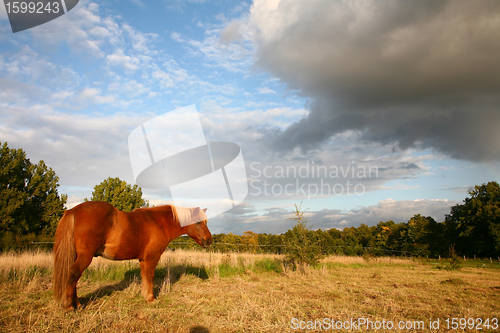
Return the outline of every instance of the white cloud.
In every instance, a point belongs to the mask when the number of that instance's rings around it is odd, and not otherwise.
[[[115,103],[116,99],[112,96],[108,95],[102,95],[100,90],[99,89],[91,88],[86,88],[80,93],[79,98],[83,103],[94,104],[106,104]]]
[[[57,45],[64,41],[69,46],[72,51],[79,53],[84,53],[89,54],[95,57],[102,57],[105,55],[99,46],[104,44],[104,39],[99,38],[110,36],[103,30],[91,30],[94,28],[103,23],[99,15],[99,6],[93,2],[87,5],[81,1],[74,9],[57,19],[36,27],[27,30],[34,35],[37,41],[49,45]],[[49,31],[51,33],[39,33],[39,32]],[[89,34],[90,30],[94,34]]]
[[[174,80],[172,77],[172,75],[166,72],[159,69],[152,73],[152,78],[159,81],[162,87],[167,88],[173,87],[174,85]]]
[[[5,71],[4,77],[37,84],[41,86],[50,86],[55,88],[64,87],[64,88],[73,87],[80,81],[78,74],[71,69],[50,62],[27,45],[22,45],[16,53],[0,58],[0,71]]]
[[[258,88],[258,92],[261,94],[276,94],[276,91],[273,90],[268,87],[261,87],[263,88]]]
[[[433,217],[437,221],[444,221],[444,214],[449,214],[451,207],[457,203],[449,200],[435,199],[398,200],[390,199],[386,199],[375,205],[352,210],[346,213],[338,213],[330,215],[325,215],[323,218],[330,219],[332,224],[355,226],[364,223],[370,226],[376,224],[380,221],[385,221],[392,220],[396,222],[406,222],[412,217],[417,214]]]
[[[242,42],[237,44],[229,44],[221,40],[222,27],[214,27],[216,28],[206,30],[204,40],[200,41],[183,37],[179,32],[171,32],[171,38],[177,42],[183,44],[189,51],[190,56],[195,57],[202,57],[205,67],[220,67],[231,72],[244,72],[249,70],[253,64],[252,53],[253,44],[242,33]],[[236,38],[239,39],[235,34],[226,32],[224,35],[226,39]]]
[[[108,90],[112,92],[119,92],[128,94],[132,98],[137,96],[140,95],[145,94],[150,92],[150,89],[146,87],[141,83],[140,83],[135,80],[123,80],[120,82],[114,82],[108,85]]]
[[[123,50],[119,49],[112,54],[106,56],[106,59],[109,64],[113,66],[121,66],[127,72],[131,73],[135,71],[139,68],[140,61],[138,58],[129,56],[124,54]]]
[[[94,117],[78,114],[69,114],[57,112],[40,106],[35,106],[28,108],[17,108],[14,113],[4,109],[4,114],[0,128],[2,135],[2,142],[8,141],[10,148],[22,148],[26,151],[28,158],[35,162],[42,159],[53,168],[61,179],[60,183],[66,186],[85,186],[92,187],[110,176],[117,176],[131,183],[133,182],[127,146],[127,137],[131,130],[144,121],[144,117],[133,117],[122,114]],[[98,91],[87,90],[85,93],[92,98],[98,98]]]
[[[152,49],[151,45],[158,36],[153,33],[143,33],[136,30],[132,27],[127,24],[122,25],[122,30],[128,33],[128,34],[131,39],[133,49],[145,55],[153,55],[158,53]]]
[[[105,28],[101,26],[96,26],[89,30],[89,34],[94,37],[101,40],[109,38],[111,35],[110,31]]]
[[[214,90],[221,87],[211,85],[204,87],[205,82],[195,77],[189,77],[185,69],[181,68],[172,58],[155,49],[156,34],[141,32],[121,21],[119,17],[113,16],[101,17],[99,5],[82,1],[74,10],[51,23],[46,29],[55,29],[54,33],[36,34],[36,49],[53,48],[66,43],[72,51],[77,53],[77,60],[68,65],[61,65],[52,52],[41,55],[33,50],[30,44],[18,46],[15,54],[4,55],[0,56],[0,71],[5,79],[22,81],[24,84],[2,81],[0,85],[8,84],[9,94],[4,90],[1,94],[5,96],[4,102],[8,101],[18,105],[28,106],[30,102],[49,103],[60,110],[91,110],[92,104],[111,104],[122,109],[131,105],[139,105],[145,103],[135,97],[151,92],[173,87],[194,93],[198,89]],[[225,87],[228,92],[234,90],[229,87]],[[88,65],[89,55],[92,63]],[[67,22],[71,13],[71,22]],[[178,85],[184,83],[183,88]]]

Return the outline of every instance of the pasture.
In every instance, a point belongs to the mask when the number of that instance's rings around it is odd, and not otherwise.
[[[66,312],[54,301],[51,281],[52,267],[51,253],[32,252],[0,255],[0,325],[2,332],[254,332],[325,331],[325,322],[332,324],[364,318],[374,323],[415,325],[423,323],[424,327],[403,331],[446,331],[446,319],[457,318],[458,327],[452,332],[471,331],[467,325],[460,328],[460,319],[489,320],[490,327],[482,327],[484,332],[495,331],[492,318],[500,319],[500,263],[493,261],[468,260],[460,270],[446,270],[447,261],[335,256],[324,258],[319,266],[299,272],[287,269],[280,256],[237,253],[227,254],[178,250],[164,253],[156,269],[154,287],[157,300],[148,304],[141,295],[140,270],[137,260],[117,262],[96,257],[78,283],[81,306],[77,312]],[[335,329],[335,331],[380,332],[388,330],[360,326]],[[439,329],[430,329],[430,320],[435,324],[439,317]],[[301,325],[304,329],[291,329]],[[392,331],[399,331],[396,326]]]

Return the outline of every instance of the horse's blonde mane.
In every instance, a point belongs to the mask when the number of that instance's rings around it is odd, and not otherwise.
[[[197,207],[193,207],[187,208],[188,207],[171,206],[175,209],[172,210],[176,213],[174,213],[174,217],[176,217],[181,226],[185,226],[190,224],[199,222],[204,220],[208,220],[208,218],[204,211],[200,208],[198,216],[193,217],[193,213],[196,208],[197,210]],[[194,217],[194,222],[193,220]]]
[[[177,218],[181,226],[186,226],[184,225],[190,224],[191,218],[192,208],[188,208],[184,207],[173,206],[173,207],[176,212]]]

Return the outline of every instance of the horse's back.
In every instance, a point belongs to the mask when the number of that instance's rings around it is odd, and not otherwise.
[[[100,234],[113,226],[117,210],[114,206],[106,202],[98,201],[87,201],[69,210],[75,216],[75,228],[81,232],[88,230],[90,230],[95,234]]]
[[[144,255],[145,246],[151,245],[160,247],[167,241],[154,215],[150,210],[138,210],[129,213],[120,211],[109,203],[96,201],[82,203],[71,210],[75,217],[75,245],[83,251],[90,251],[95,256],[102,256],[109,259],[123,260],[126,259],[141,259]]]

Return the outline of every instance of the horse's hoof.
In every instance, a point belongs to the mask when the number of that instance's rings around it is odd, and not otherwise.
[[[64,312],[68,313],[72,312],[76,312],[76,309],[71,305],[69,306],[63,307]]]

